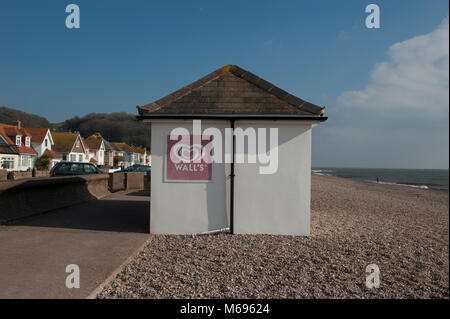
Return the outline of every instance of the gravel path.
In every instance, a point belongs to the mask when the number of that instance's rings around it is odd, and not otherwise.
[[[155,236],[146,248],[99,294],[99,298],[336,298],[449,298],[449,201],[448,192],[367,183],[326,176],[312,176],[312,189],[311,237],[256,235],[212,235],[193,238],[189,236]],[[369,289],[365,287],[366,265],[376,263],[380,270],[380,289]]]

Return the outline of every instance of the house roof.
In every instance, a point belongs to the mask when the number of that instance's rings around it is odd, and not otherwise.
[[[43,143],[44,140],[49,130],[48,128],[26,128],[26,129],[31,135],[32,136],[31,141],[34,143]]]
[[[135,153],[144,154],[147,152],[148,155],[150,152],[149,150],[144,147],[141,147],[132,145],[131,147]]]
[[[18,154],[17,152],[11,144],[10,145],[9,138],[5,137],[1,134],[1,127],[0,130],[0,154]]]
[[[4,124],[0,123],[0,133],[11,147],[13,147],[16,152],[22,154],[38,154],[31,146],[29,147],[25,146],[24,137],[31,137],[31,135],[26,129],[22,127],[20,128],[16,126],[12,125]],[[16,145],[15,139],[17,135],[22,136],[22,141],[20,146]]]
[[[5,137],[0,133],[0,154],[17,154],[17,152],[14,148],[11,144],[10,145],[9,138]],[[1,133],[1,129],[0,127],[0,131]]]
[[[12,146],[5,144],[0,144],[0,154],[17,154],[17,153]]]
[[[132,149],[135,153],[144,154],[146,153],[146,149],[141,147],[133,146],[131,146]]]
[[[96,164],[97,162],[98,161],[94,158],[92,158],[88,161],[91,163]]]
[[[123,142],[111,142],[110,144],[111,146],[114,150],[129,153],[133,153],[134,151],[129,145]]]
[[[102,141],[104,141],[105,149],[106,151],[110,151],[114,150],[114,149],[108,141],[104,140]]]
[[[253,116],[259,116],[263,115],[275,117],[279,116],[320,117],[324,114],[324,108],[313,104],[294,96],[259,77],[235,65],[227,65],[207,75],[199,80],[156,101],[143,106],[138,106],[138,112],[143,117],[161,117],[165,115],[177,115],[234,116],[238,115]]]
[[[52,150],[46,149],[43,154],[48,154],[51,158],[58,159],[62,158],[61,156],[56,153],[56,152]]]
[[[99,132],[94,134],[85,139],[84,138],[84,142],[87,148],[88,148],[91,150],[99,150],[103,141],[103,139]]]
[[[80,134],[68,132],[63,132],[61,133],[52,133],[53,141],[54,141],[53,150],[60,153],[69,153],[72,149],[76,140],[79,135]]]

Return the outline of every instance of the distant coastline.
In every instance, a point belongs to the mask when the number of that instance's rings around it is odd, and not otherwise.
[[[368,182],[409,187],[424,189],[430,189],[449,190],[449,169],[390,169],[368,168],[343,168],[321,167],[312,167],[312,173],[316,175],[335,176],[345,178],[360,180]]]

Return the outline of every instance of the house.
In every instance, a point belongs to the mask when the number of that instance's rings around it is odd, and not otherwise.
[[[110,143],[105,140],[104,139],[105,153],[104,159],[105,161],[105,166],[112,167],[114,167],[114,154],[115,150],[113,148]]]
[[[103,139],[100,133],[96,133],[83,140],[88,150],[89,154],[89,161],[96,164],[101,166],[105,165],[105,144]]]
[[[150,232],[165,234],[190,234],[230,228],[231,233],[256,234],[310,235],[311,145],[312,128],[328,118],[324,116],[324,108],[308,102],[288,93],[265,80],[235,65],[228,65],[209,74],[197,81],[161,99],[143,106],[138,106],[138,118],[151,126],[151,144],[152,163]],[[212,150],[214,161],[209,161],[210,151],[203,153],[212,142]],[[194,144],[195,136],[206,137]],[[174,128],[178,132],[172,137]]]
[[[113,142],[109,143],[109,145],[111,148],[112,149],[111,152],[113,155],[113,167],[124,167],[124,152],[117,146],[115,145],[119,143]]]
[[[0,124],[0,135],[2,135],[4,141],[14,148],[19,157],[17,164],[14,168],[14,170],[22,171],[31,170],[34,166],[35,161],[37,157],[37,152],[32,148],[31,143],[31,135],[26,129],[21,126],[21,122],[17,120],[17,126],[5,124]],[[8,161],[11,163],[11,160]]]
[[[37,156],[40,157],[44,154],[50,155],[51,163],[50,167],[53,167],[56,163],[61,161],[62,159],[61,155],[57,154],[56,152],[52,150],[52,146],[54,143],[50,130],[47,128],[25,128],[32,136],[31,141],[32,148],[37,152]]]
[[[53,149],[57,154],[61,156],[63,161],[80,162],[89,162],[89,153],[86,147],[83,142],[83,140],[79,133],[66,132],[60,133],[52,133],[53,140],[54,142]]]
[[[144,161],[145,164],[142,165],[146,165],[151,166],[151,154],[149,149],[145,148],[144,149],[145,151],[143,155],[144,159]]]
[[[131,146],[131,147],[135,153],[136,154],[137,154],[138,163],[142,165],[151,166],[151,159],[149,150],[143,147]]]
[[[133,156],[133,162],[136,164],[142,164],[142,163],[144,160],[143,154],[144,154],[140,148],[136,146],[132,145],[130,147],[134,155]]]
[[[114,150],[114,159],[116,166],[122,167],[126,168],[132,165],[139,163],[139,155],[135,153],[133,149],[127,144],[123,142],[111,142],[110,144],[111,146]]]
[[[19,155],[15,149],[14,148],[0,132],[0,169],[6,170],[8,171],[12,171],[17,169],[19,161]],[[0,130],[1,132],[1,127]]]

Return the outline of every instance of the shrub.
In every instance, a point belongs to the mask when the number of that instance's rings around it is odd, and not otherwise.
[[[35,164],[35,168],[39,170],[47,170],[50,168],[51,160],[50,156],[47,154],[43,154],[41,157],[37,158]]]

